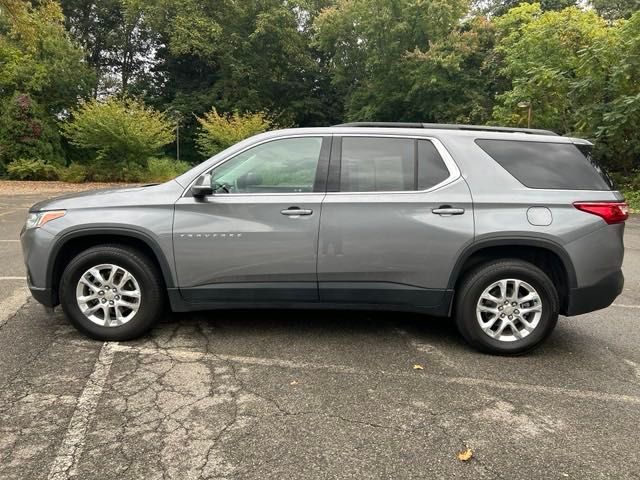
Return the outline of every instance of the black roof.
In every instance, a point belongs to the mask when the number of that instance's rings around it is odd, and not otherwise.
[[[541,135],[549,135],[558,136],[558,134],[549,130],[495,126],[484,126],[474,125],[452,124],[426,123],[394,122],[353,122],[336,125],[334,127],[368,127],[391,128],[414,128],[435,129],[456,130],[479,131],[501,132],[510,133],[521,133]]]

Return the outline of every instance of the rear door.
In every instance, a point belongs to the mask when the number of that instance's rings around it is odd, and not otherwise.
[[[442,144],[437,139],[365,135],[335,135],[331,156],[328,191],[324,201],[320,225],[318,267],[319,292],[321,301],[337,303],[380,304],[442,308],[448,308],[447,283],[459,252],[473,239],[474,231],[472,204],[470,192],[455,163]]]

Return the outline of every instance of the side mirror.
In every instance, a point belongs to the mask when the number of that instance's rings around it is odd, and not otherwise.
[[[192,196],[200,198],[211,195],[213,194],[213,188],[209,185],[193,185],[191,188]]]
[[[202,198],[206,196],[212,195],[214,192],[213,188],[211,184],[211,174],[206,174],[201,177],[191,188],[191,192],[194,197],[198,198]]]

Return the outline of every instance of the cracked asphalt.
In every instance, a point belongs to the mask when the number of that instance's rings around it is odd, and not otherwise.
[[[630,219],[626,229],[625,291],[612,308],[560,322],[552,337],[534,353],[516,358],[494,357],[474,352],[461,341],[450,321],[405,314],[376,312],[224,311],[166,315],[148,337],[129,343],[102,343],[87,339],[70,327],[59,309],[50,315],[27,294],[18,236],[28,206],[47,195],[0,195],[0,479],[358,479],[497,478],[512,479],[565,478],[640,478],[640,353],[637,348],[640,341],[640,219]],[[456,453],[470,447],[474,457],[466,463],[457,459]]]

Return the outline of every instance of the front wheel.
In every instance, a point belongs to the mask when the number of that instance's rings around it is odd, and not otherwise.
[[[545,273],[533,264],[516,259],[484,264],[467,274],[457,291],[455,307],[455,319],[458,330],[468,343],[481,351],[499,354],[519,354],[530,350],[535,347],[551,333],[557,322],[559,310],[559,303],[557,291],[553,283]]]
[[[117,341],[134,339],[147,331],[162,313],[163,295],[160,273],[154,263],[139,251],[124,246],[114,245],[102,245],[90,248],[80,253],[68,264],[62,275],[60,287],[60,299],[62,308],[71,323],[79,330],[93,338],[106,341]]]

